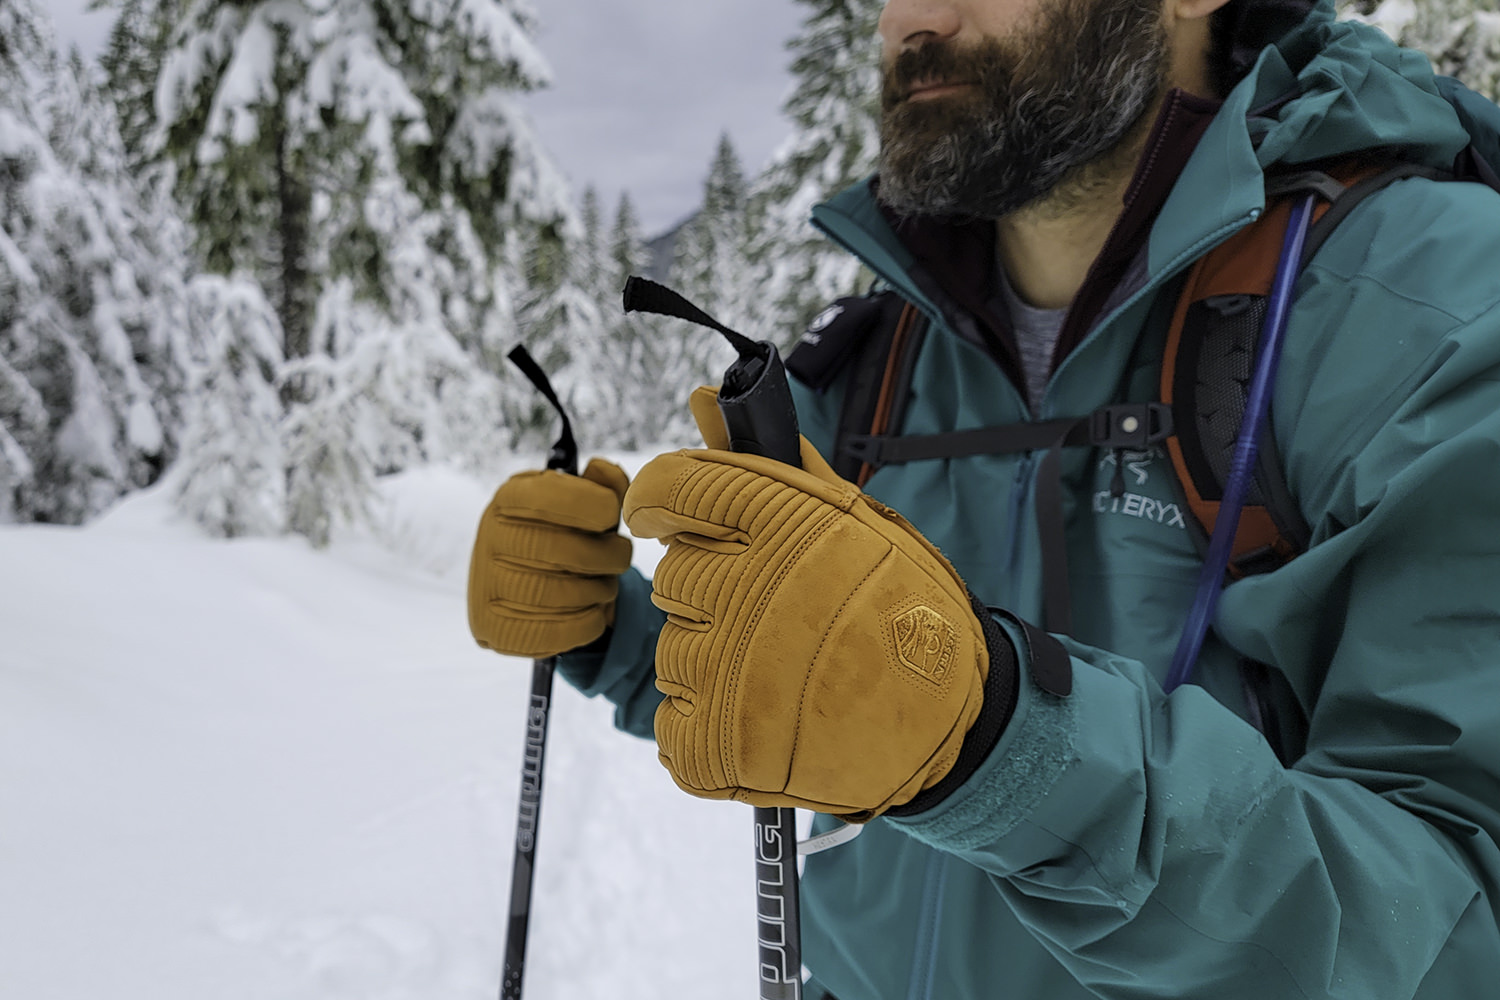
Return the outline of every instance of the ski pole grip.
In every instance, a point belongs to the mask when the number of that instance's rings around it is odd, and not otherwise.
[[[674,291],[648,279],[631,276],[622,295],[625,312],[644,311],[686,320],[721,332],[738,353],[738,359],[726,372],[717,398],[733,451],[759,455],[800,468],[800,433],[785,368],[773,343],[754,341],[720,323]],[[795,809],[755,807],[757,912],[760,1000],[801,1000],[801,947]]]
[[[800,892],[798,883],[795,810],[788,808],[758,807],[754,810],[756,838],[757,914],[760,1000],[801,1000]],[[726,371],[717,400],[730,437],[731,451],[760,455],[800,468],[800,434],[787,376],[777,349],[768,342],[755,342],[752,349],[742,347],[739,360]]]
[[[746,353],[726,371],[718,398],[718,403],[728,431],[733,451],[760,455],[800,468],[800,432],[786,372],[778,351],[769,342],[757,342],[754,353]]]

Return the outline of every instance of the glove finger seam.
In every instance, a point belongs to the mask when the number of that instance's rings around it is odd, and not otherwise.
[[[580,531],[592,534],[608,533],[618,529],[620,519],[618,511],[608,523],[602,518],[584,517],[572,518],[555,507],[535,508],[515,505],[494,509],[495,519],[502,522],[509,521],[529,526],[544,525],[572,531]]]
[[[668,703],[684,718],[690,718],[695,712],[697,707],[695,698],[697,693],[694,689],[674,681],[669,681],[658,678],[655,682],[656,688],[664,694]],[[688,706],[688,710],[684,711],[676,705],[678,701],[685,702]]]
[[[602,602],[592,602],[575,605],[534,605],[494,597],[486,603],[486,609],[490,611],[494,617],[514,621],[524,621],[529,619],[544,620],[557,620],[557,616],[581,616],[604,606]]]
[[[587,617],[604,606],[597,604],[591,604],[574,608],[536,608],[508,603],[498,599],[493,599],[486,603],[486,609],[491,612],[492,616],[501,620],[517,622],[523,625],[533,622],[544,624],[560,624],[578,621]],[[513,615],[508,615],[503,612],[517,612]]]
[[[500,565],[522,572],[540,571],[551,574],[581,577],[599,577],[618,576],[630,567],[629,555],[621,551],[614,561],[585,562],[577,559],[567,560],[561,557],[554,557],[550,560],[532,559],[516,552],[491,552],[489,559],[492,565]],[[618,556],[626,556],[622,560]]]

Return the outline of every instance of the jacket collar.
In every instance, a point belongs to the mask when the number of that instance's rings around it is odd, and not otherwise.
[[[814,210],[814,224],[863,260],[906,297],[956,328],[977,321],[976,336],[1008,371],[1017,367],[1016,352],[1006,317],[991,313],[986,304],[994,299],[994,227],[989,221],[923,217],[898,217],[876,203],[877,179],[873,178]],[[1086,279],[1060,335],[1059,352],[1065,354],[1080,342],[1106,308],[1121,299],[1121,282],[1127,274],[1141,274],[1135,264],[1151,235],[1153,221],[1218,110],[1218,103],[1173,90],[1164,103],[1124,200],[1120,218]]]

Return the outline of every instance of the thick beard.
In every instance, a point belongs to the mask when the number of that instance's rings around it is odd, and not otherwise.
[[[879,198],[900,214],[996,219],[1048,197],[1107,161],[1135,133],[1167,85],[1168,41],[1155,0],[1061,0],[1030,30],[1007,39],[989,38],[969,50],[938,42],[901,54],[886,70],[883,90]],[[974,92],[911,103],[904,98],[916,81],[975,82]]]

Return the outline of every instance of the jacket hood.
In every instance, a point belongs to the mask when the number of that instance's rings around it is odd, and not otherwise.
[[[1404,158],[1447,169],[1469,140],[1455,113],[1439,91],[1430,63],[1422,53],[1400,47],[1381,31],[1370,25],[1334,19],[1332,0],[1322,0],[1299,26],[1265,48],[1248,76],[1227,98],[1220,116],[1245,121],[1259,166],[1292,165],[1380,147],[1400,147]]]

